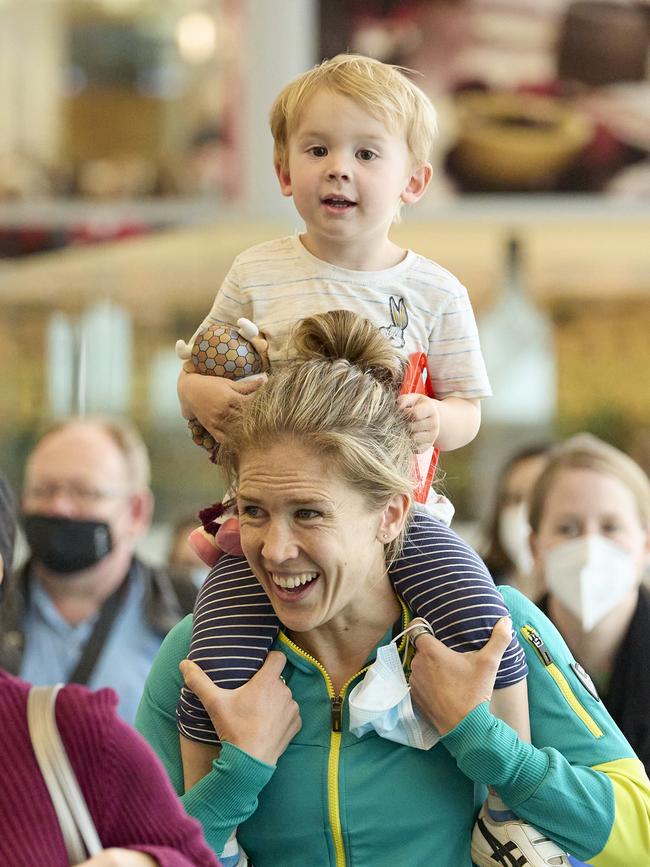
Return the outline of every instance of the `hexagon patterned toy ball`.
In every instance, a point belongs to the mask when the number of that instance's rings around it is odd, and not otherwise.
[[[261,336],[257,327],[249,319],[241,318],[237,320],[237,328],[225,323],[215,323],[198,331],[191,346],[179,339],[176,344],[176,354],[184,362],[183,367],[186,372],[222,377],[233,380],[239,380],[268,370],[267,341]],[[193,441],[208,451],[212,461],[216,456],[218,444],[214,438],[196,418],[188,419],[188,427]]]

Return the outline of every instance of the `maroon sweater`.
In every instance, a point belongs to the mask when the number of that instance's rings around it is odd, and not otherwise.
[[[186,815],[156,757],[141,737],[115,714],[117,698],[113,690],[105,689],[92,693],[83,687],[72,685],[59,692],[56,708],[57,725],[104,848],[121,847],[147,853],[165,867],[218,867],[218,862],[203,840],[200,824]],[[9,867],[68,867],[68,859],[56,816],[32,749],[27,726],[26,708],[29,685],[0,670],[0,866]]]

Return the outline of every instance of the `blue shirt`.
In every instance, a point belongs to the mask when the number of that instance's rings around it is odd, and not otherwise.
[[[128,593],[114,622],[88,683],[89,688],[112,687],[119,696],[118,714],[129,724],[133,723],[145,680],[163,638],[146,623],[143,610],[144,584],[136,569],[131,569]],[[37,685],[67,682],[79,661],[84,645],[92,633],[98,614],[76,625],[71,625],[63,618],[38,580],[34,577],[31,583],[30,602],[25,614],[24,629],[26,643],[20,674],[22,678]]]

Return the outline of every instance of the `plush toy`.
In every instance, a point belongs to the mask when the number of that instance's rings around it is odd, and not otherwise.
[[[182,340],[176,342],[176,354],[183,362],[185,372],[224,377],[235,381],[269,370],[268,353],[268,342],[260,333],[256,325],[246,318],[239,318],[236,328],[226,323],[215,323],[198,332],[191,347]],[[215,565],[222,553],[241,555],[238,521],[231,510],[222,503],[215,503],[198,513],[202,524],[189,535],[188,542],[202,560],[209,566]],[[219,444],[197,419],[188,419],[188,426],[193,442],[207,450],[211,461],[215,461]]]
[[[176,354],[183,362],[185,372],[222,377],[233,380],[239,380],[249,376],[265,372],[269,367],[267,351],[268,343],[260,333],[256,325],[246,318],[240,318],[237,322],[237,329],[226,323],[216,323],[198,331],[191,347],[181,339],[176,342]],[[212,436],[197,419],[188,419],[188,426],[193,442],[207,450],[213,462],[216,457],[218,444]]]

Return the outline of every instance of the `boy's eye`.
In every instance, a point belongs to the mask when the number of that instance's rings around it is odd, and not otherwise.
[[[375,159],[377,155],[373,152],[367,149],[362,149],[357,152],[357,156],[360,160],[365,161],[371,161]]]
[[[323,157],[327,155],[327,148],[323,146],[313,146],[308,149],[308,152],[315,157]]]

